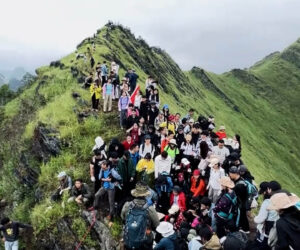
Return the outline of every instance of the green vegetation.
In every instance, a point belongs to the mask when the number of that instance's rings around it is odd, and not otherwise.
[[[148,73],[159,80],[161,103],[168,103],[173,113],[179,112],[184,116],[190,107],[195,108],[200,115],[214,115],[217,126],[226,125],[228,135],[232,137],[236,133],[241,134],[244,161],[256,178],[256,182],[275,179],[281,183],[283,187],[297,193],[300,189],[299,174],[300,158],[297,154],[300,150],[299,135],[300,83],[300,40],[281,53],[277,53],[264,59],[247,70],[235,70],[219,75],[194,67],[190,72],[182,72],[176,63],[161,49],[149,47],[143,39],[137,39],[126,29],[121,26],[107,25],[96,33],[94,58],[96,62],[115,60],[120,66],[120,77],[124,76],[126,68],[134,68],[140,77],[139,82],[143,91]],[[90,93],[78,84],[77,77],[86,75],[91,71],[90,66],[84,63],[83,59],[76,60],[74,52],[59,61],[61,66],[46,66],[38,69],[36,79],[19,93],[18,97],[8,102],[0,112],[0,141],[6,141],[0,145],[0,164],[1,168],[0,191],[0,199],[5,198],[10,205],[5,212],[16,219],[33,224],[37,236],[44,237],[48,234],[58,234],[57,223],[64,218],[72,219],[71,229],[77,239],[81,239],[86,229],[86,222],[81,218],[77,206],[70,204],[53,203],[48,199],[57,186],[57,174],[64,169],[72,178],[82,177],[89,184],[88,164],[92,154],[91,150],[96,136],[101,135],[107,144],[114,137],[122,138],[124,134],[119,128],[115,102],[113,113],[107,114],[90,112]],[[32,152],[34,131],[40,122],[56,130],[62,143],[61,154],[52,158],[47,162],[39,162]],[[32,186],[23,183],[15,174],[22,152],[27,155],[30,167],[38,172],[39,176],[36,184]],[[86,39],[78,46],[77,51],[84,54],[91,45],[91,40]],[[118,220],[111,228],[112,236],[117,239],[121,230],[121,224]],[[78,117],[79,112],[87,112],[90,116],[82,121]],[[37,189],[42,193],[42,198],[37,202],[34,196]],[[89,236],[85,244],[93,247],[93,239]],[[75,67],[79,72],[79,76],[73,76],[71,67]],[[71,96],[75,92],[81,96],[76,99]]]

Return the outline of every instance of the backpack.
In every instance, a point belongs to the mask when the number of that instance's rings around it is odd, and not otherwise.
[[[129,208],[129,211],[127,216],[126,219],[124,231],[124,239],[126,247],[131,248],[138,248],[142,247],[147,237],[146,232],[149,219],[148,216],[148,211],[149,205],[146,203],[143,207],[139,207],[132,203]]]
[[[240,215],[240,211],[237,200],[237,196],[236,195],[233,199],[227,192],[225,195],[231,202],[231,207],[228,214],[222,211],[218,213],[219,217],[220,217],[226,220],[226,221],[233,220],[235,220],[234,221],[237,227],[239,225]]]
[[[173,240],[174,245],[174,249],[177,250],[188,250],[188,246],[187,242],[182,238],[181,237],[177,238],[174,242]]]
[[[249,210],[252,208],[252,204],[254,204],[253,202],[256,198],[257,200],[258,195],[258,191],[257,187],[253,184],[246,180],[243,179],[241,180],[236,184],[239,184],[243,182],[244,182],[247,188],[247,191],[248,195],[246,205],[246,209]]]
[[[171,178],[166,172],[162,172],[158,177],[155,182],[155,186],[157,191],[160,192],[171,192],[171,188],[173,187],[173,183]]]

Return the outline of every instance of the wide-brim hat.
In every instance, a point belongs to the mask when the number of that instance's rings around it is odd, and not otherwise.
[[[219,159],[217,158],[213,158],[210,160],[210,164],[207,166],[212,167],[219,163]]]
[[[300,198],[295,195],[288,196],[286,193],[277,193],[273,195],[272,196],[270,199],[271,203],[267,209],[270,210],[277,210],[286,209],[290,207],[295,206],[300,200]]]
[[[235,186],[234,182],[230,179],[231,178],[227,176],[223,176],[223,178],[222,176],[220,180],[219,178],[219,181],[221,185],[232,189],[232,188],[236,187]]]
[[[172,144],[177,146],[176,140],[175,139],[171,139],[169,143],[170,144]]]
[[[226,129],[224,125],[220,126],[219,130],[225,130]]]
[[[134,188],[131,192],[132,196],[137,197],[146,197],[150,195],[151,193],[148,189],[148,187],[146,186],[137,184],[135,190]]]
[[[173,225],[171,223],[163,221],[164,222],[160,222],[159,226],[156,229],[157,232],[161,234],[162,234],[163,237],[167,237],[171,235],[175,232],[173,228]]]
[[[168,211],[168,213],[172,215],[176,214],[179,210],[179,206],[175,204],[174,203]]]

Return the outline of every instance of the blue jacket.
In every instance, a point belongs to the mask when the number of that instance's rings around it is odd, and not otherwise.
[[[122,179],[121,177],[118,173],[114,168],[111,169],[110,167],[109,170],[110,171],[109,174],[110,175],[117,181],[121,181]],[[113,181],[109,182],[109,184],[110,184],[108,189],[114,189],[115,187],[115,182],[111,182]],[[105,172],[101,169],[99,174],[99,178],[98,176],[99,180],[100,180],[105,177],[103,177],[103,172]]]
[[[139,153],[137,152],[134,154],[130,153],[130,156],[133,162],[133,166],[134,164],[135,168],[139,160]]]
[[[176,239],[177,239],[176,235],[175,233],[171,235],[168,237],[164,238],[163,237],[160,241],[155,247],[154,250],[175,250]]]

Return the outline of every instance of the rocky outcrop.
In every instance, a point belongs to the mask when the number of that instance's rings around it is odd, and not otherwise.
[[[61,149],[61,145],[58,133],[55,129],[48,127],[45,124],[39,123],[39,125],[35,128],[34,133],[32,151],[33,153],[40,161],[47,162],[51,156],[56,156],[60,153]]]

